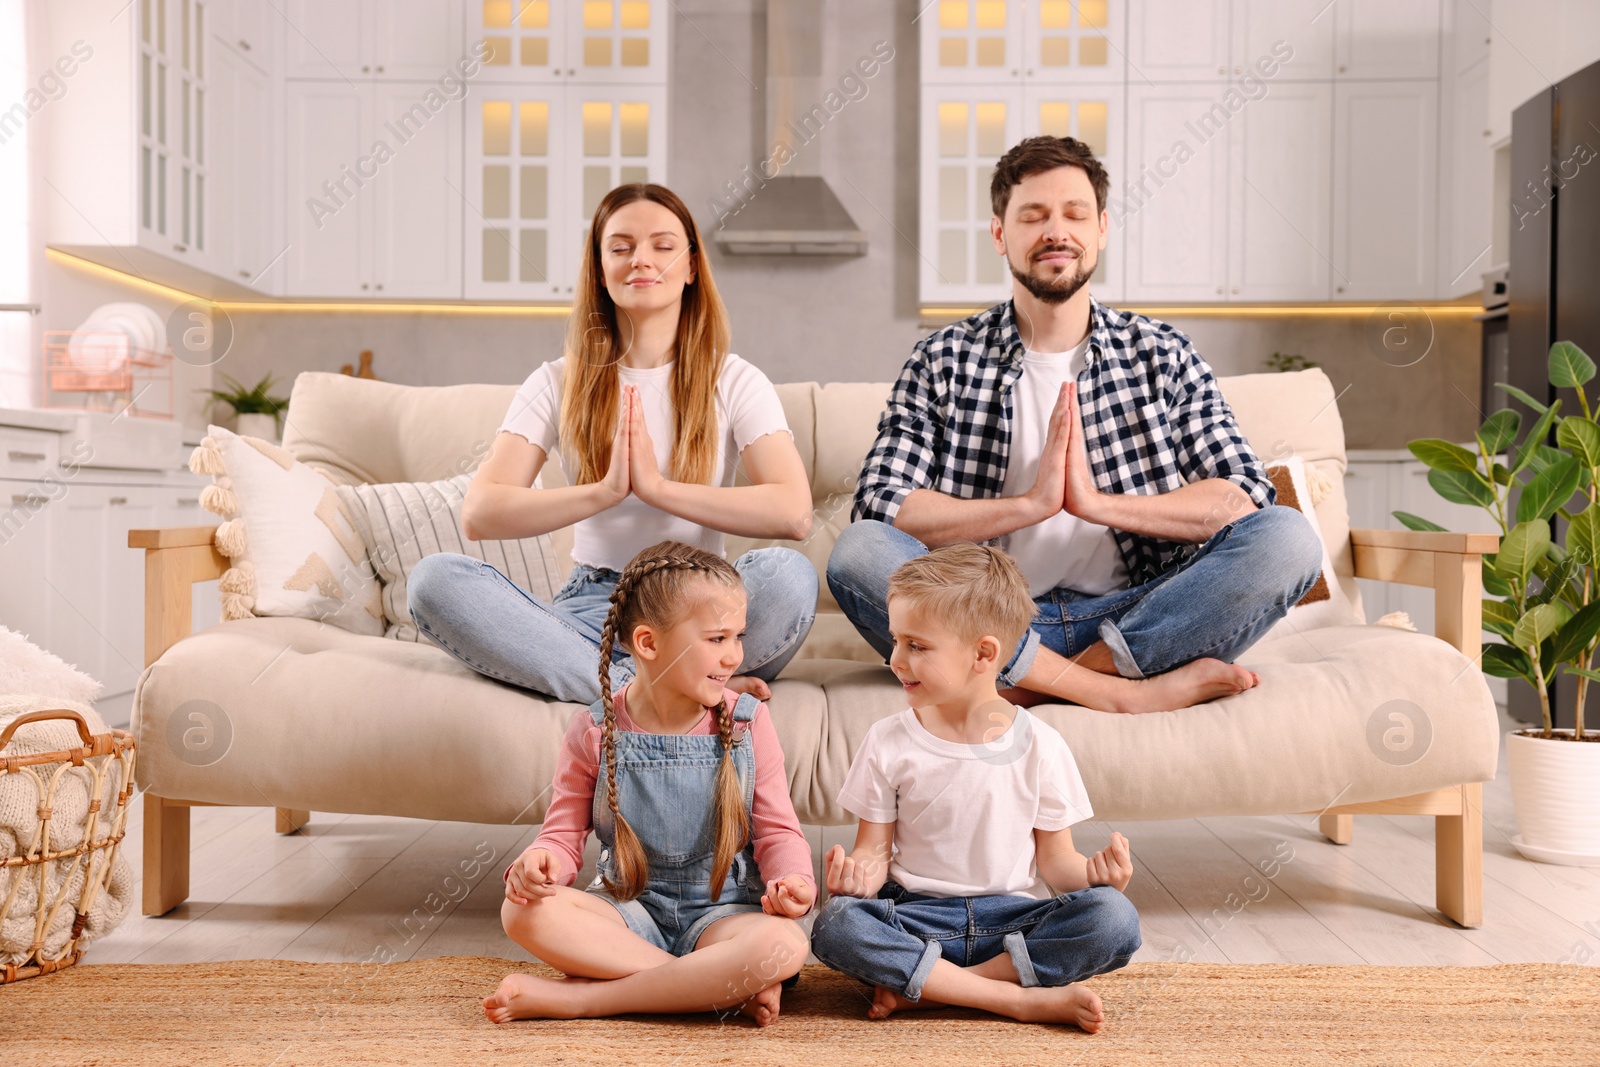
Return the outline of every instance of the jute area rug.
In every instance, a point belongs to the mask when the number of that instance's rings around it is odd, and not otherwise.
[[[1580,966],[1396,967],[1175,964],[1136,964],[1091,982],[1106,1004],[1107,1024],[1096,1036],[1061,1027],[1019,1024],[963,1009],[921,1009],[875,1023],[864,1018],[866,987],[817,965],[808,966],[773,1026],[760,1030],[738,1016],[634,1016],[592,1021],[527,1021],[495,1026],[482,1015],[481,999],[520,964],[487,957],[447,957],[387,964],[319,964],[266,960],[184,965],[82,965],[0,989],[0,1062],[10,1065],[137,1064],[149,1067],[207,1064],[289,1067],[308,1065],[467,1063],[568,1064],[725,1064],[731,1067],[808,1067],[825,1064],[1188,1065],[1445,1066],[1600,1065],[1600,970]]]

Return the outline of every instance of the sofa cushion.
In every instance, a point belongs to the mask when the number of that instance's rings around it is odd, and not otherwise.
[[[254,618],[222,623],[176,644],[143,674],[137,694],[138,782],[161,795],[226,803],[495,823],[538,823],[544,816],[561,733],[580,705],[554,702],[476,674],[436,647],[363,637],[301,619]],[[1329,627],[1257,645],[1247,658],[1263,684],[1235,697],[1175,712],[1124,717],[1066,705],[1037,705],[1032,711],[1064,734],[1074,752],[1099,818],[1119,820],[1316,811],[1328,805],[1389,798],[1494,777],[1498,742],[1496,712],[1480,672],[1462,655],[1436,638],[1386,627]],[[837,824],[851,821],[835,799],[853,755],[871,724],[905,706],[902,688],[882,665],[797,658],[776,682],[771,703],[798,815],[807,823]],[[202,761],[171,743],[170,721],[199,707],[226,726],[230,740],[225,754]],[[1393,729],[1409,722],[1410,747],[1395,751]]]

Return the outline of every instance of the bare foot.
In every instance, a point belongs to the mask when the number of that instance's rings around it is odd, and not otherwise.
[[[737,693],[748,694],[764,701],[771,697],[771,689],[767,682],[755,676],[736,675],[730,678],[726,684],[726,688]]]
[[[1247,668],[1212,658],[1202,658],[1190,662],[1165,673],[1131,681],[1131,686],[1118,689],[1123,695],[1114,700],[1114,706],[1102,710],[1124,713],[1135,713],[1176,710],[1215,699],[1234,695],[1259,684],[1259,676]]]
[[[1035,1022],[1052,1022],[1072,1024],[1089,1033],[1098,1032],[1104,1024],[1104,1014],[1101,998],[1085,986],[1077,983],[1058,987],[1022,987],[1021,1009],[1016,1016],[1020,1021]]]
[[[591,981],[584,978],[550,979],[519,973],[514,973],[507,976],[494,993],[484,999],[483,1004],[486,1017],[497,1024],[519,1019],[538,1018],[573,1018],[579,1016],[578,1005],[572,995],[573,986]]]
[[[866,1016],[870,1019],[879,1020],[888,1018],[894,1011],[942,1007],[947,1005],[930,999],[924,994],[919,1000],[912,1000],[887,987],[875,987],[872,1004]]]
[[[776,1021],[780,1012],[781,984],[775,984],[763,990],[743,1003],[739,1009],[740,1013],[752,1019],[758,1026],[765,1027]]]

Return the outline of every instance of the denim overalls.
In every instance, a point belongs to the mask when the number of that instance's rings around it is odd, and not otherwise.
[[[601,749],[591,820],[603,847],[595,880],[586,890],[612,902],[635,933],[678,957],[692,951],[700,936],[713,921],[733,914],[762,911],[760,900],[765,888],[751,841],[734,858],[718,902],[710,899],[709,880],[714,857],[716,779],[722,753],[717,734],[660,734],[615,730],[618,806],[639,839],[649,862],[648,887],[632,901],[619,901],[605,889],[601,874],[615,876],[611,854],[615,841],[614,824],[607,798],[605,750]],[[754,756],[748,726],[759,704],[753,696],[741,693],[734,708],[732,759],[741,784],[747,814],[752,812],[755,776]],[[596,726],[604,725],[604,705],[597,700],[589,709]]]

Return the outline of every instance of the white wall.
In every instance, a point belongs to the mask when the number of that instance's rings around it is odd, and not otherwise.
[[[1510,137],[1512,112],[1534,94],[1600,59],[1600,4],[1593,0],[1493,0],[1489,7],[1491,30],[1488,127],[1494,144]]]

